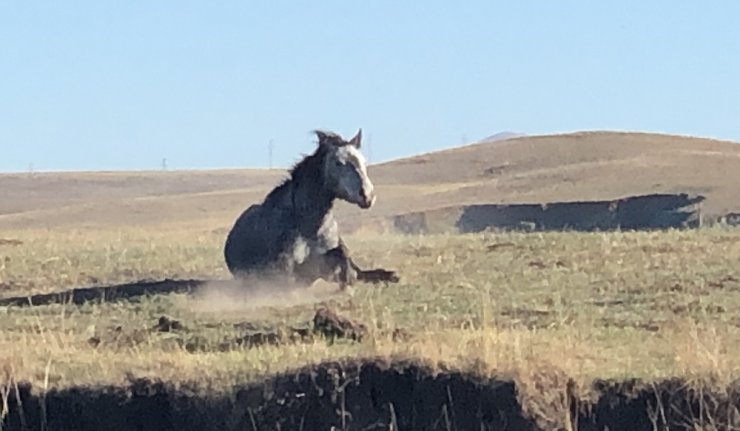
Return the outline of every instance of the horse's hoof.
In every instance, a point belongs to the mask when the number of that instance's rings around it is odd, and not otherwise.
[[[375,270],[363,271],[361,280],[372,283],[378,283],[382,282],[391,283],[396,283],[400,281],[400,278],[396,275],[394,271],[390,271],[382,269],[373,269]]]

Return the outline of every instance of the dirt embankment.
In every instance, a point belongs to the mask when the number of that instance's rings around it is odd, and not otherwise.
[[[428,368],[412,363],[388,364],[377,362],[343,364],[329,363],[270,378],[246,387],[236,387],[224,394],[215,395],[187,387],[176,388],[165,383],[132,379],[127,387],[76,388],[51,391],[42,396],[24,384],[3,391],[9,410],[0,424],[2,430],[81,429],[134,430],[327,430],[332,429],[361,430],[384,429],[413,430],[527,430],[551,429],[608,430],[699,429],[735,429],[740,423],[740,388],[732,387],[718,393],[699,389],[677,379],[649,385],[638,382],[596,382],[592,388],[595,394],[590,402],[580,401],[565,387],[558,406],[521,404],[516,385],[512,381],[485,379],[457,372],[434,373]]]
[[[691,196],[687,194],[652,194],[605,201],[589,201],[555,202],[543,204],[481,204],[399,215],[393,218],[393,225],[396,230],[406,233],[435,233],[445,231],[453,231],[463,233],[480,232],[488,229],[541,231],[554,230],[597,231],[620,230],[644,230],[674,228],[695,228],[701,225],[701,203],[706,199],[702,196]]]

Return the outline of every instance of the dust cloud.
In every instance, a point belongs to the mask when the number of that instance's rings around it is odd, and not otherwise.
[[[200,287],[189,302],[189,307],[192,311],[209,312],[243,311],[266,307],[287,307],[315,303],[352,294],[351,290],[341,291],[336,283],[329,283],[319,280],[309,286],[297,284],[289,280],[276,278],[269,279],[261,278],[243,280],[211,281]]]

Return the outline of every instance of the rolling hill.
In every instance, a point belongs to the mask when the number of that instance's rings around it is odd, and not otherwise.
[[[705,195],[704,213],[710,217],[740,210],[740,144],[701,138],[642,133],[604,132],[581,132],[569,134],[515,137],[424,154],[371,166],[370,174],[378,190],[378,203],[371,211],[363,211],[342,203],[337,206],[338,215],[350,229],[381,224],[393,215],[475,203],[539,203],[577,200],[612,199],[636,194],[685,192]],[[286,173],[281,170],[230,170],[149,172],[105,172],[0,174],[0,229],[49,228],[110,228],[123,225],[209,226],[213,229],[226,229],[246,206],[260,200]]]

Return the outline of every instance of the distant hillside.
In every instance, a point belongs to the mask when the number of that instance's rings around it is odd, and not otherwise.
[[[717,214],[740,209],[740,152],[740,144],[706,139],[642,133],[584,132],[571,134],[521,137],[494,143],[481,143],[399,160],[374,166],[371,172],[380,184],[388,185],[394,198],[400,189],[427,188],[422,196],[401,192],[407,207],[428,206],[442,207],[441,203],[452,204],[540,202],[579,200],[608,199],[637,194],[686,192],[703,194],[708,198],[704,209]]]
[[[371,166],[370,174],[376,184],[379,198],[376,207],[367,212],[344,204],[338,204],[338,215],[349,224],[378,223],[392,215],[474,203],[546,202],[618,198],[638,194],[687,192],[705,195],[704,211],[710,216],[740,210],[740,144],[707,139],[642,133],[583,132],[570,134],[516,137],[440,151]],[[14,174],[0,175],[0,229],[33,227],[138,225],[143,224],[194,224],[211,226],[215,229],[228,227],[243,209],[262,198],[285,175],[282,170],[237,170],[154,172]]]

